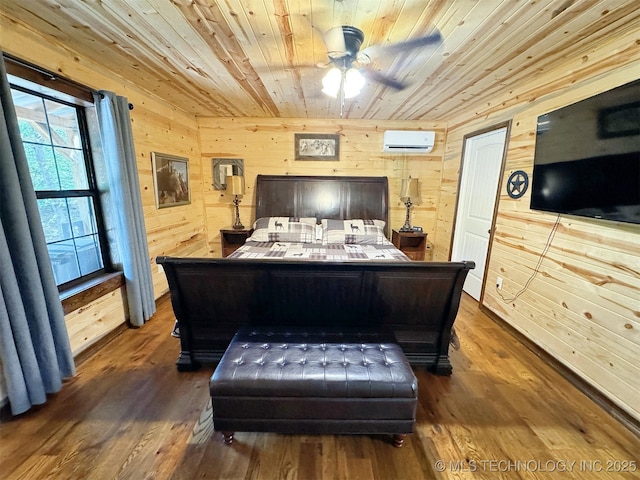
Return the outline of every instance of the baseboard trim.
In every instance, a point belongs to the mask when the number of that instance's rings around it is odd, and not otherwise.
[[[479,305],[481,311],[491,319],[517,339],[521,343],[536,355],[553,368],[574,386],[635,435],[640,438],[640,422],[613,402],[598,390],[583,379],[577,374],[567,367],[514,327],[484,305]]]

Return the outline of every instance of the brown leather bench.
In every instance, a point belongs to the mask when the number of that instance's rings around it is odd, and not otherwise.
[[[390,335],[377,333],[347,332],[297,331],[261,328],[238,330],[211,378],[210,389],[212,399],[214,429],[223,433],[226,443],[232,443],[234,432],[243,431],[303,434],[393,434],[395,446],[401,446],[406,434],[413,431],[417,401],[417,380],[402,350]]]

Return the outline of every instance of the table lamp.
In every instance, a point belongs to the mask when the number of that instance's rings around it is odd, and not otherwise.
[[[240,220],[239,213],[239,205],[240,201],[239,197],[244,195],[245,189],[245,184],[243,176],[232,176],[226,176],[227,191],[234,196],[233,204],[235,205],[235,222],[232,228],[235,229],[243,229],[244,227]]]
[[[410,208],[412,204],[411,199],[412,198],[416,199],[419,195],[418,190],[418,179],[409,177],[408,179],[402,179],[402,183],[400,195],[400,198],[403,199],[406,207],[406,217],[404,225],[400,228],[400,232],[412,232],[413,230],[410,223]]]

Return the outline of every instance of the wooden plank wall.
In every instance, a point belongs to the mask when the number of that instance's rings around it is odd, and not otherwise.
[[[151,259],[158,255],[219,255],[219,229],[233,222],[231,199],[212,188],[211,157],[244,158],[248,191],[241,204],[241,217],[246,226],[252,221],[254,179],[257,173],[345,175],[386,175],[390,177],[392,227],[403,224],[404,208],[397,197],[400,178],[408,173],[421,179],[422,203],[412,212],[412,223],[424,225],[433,246],[434,260],[448,260],[454,214],[463,136],[496,123],[513,119],[505,176],[515,169],[532,170],[536,117],[541,113],[573,102],[637,78],[640,61],[637,27],[609,37],[606,42],[534,77],[501,88],[490,104],[474,105],[470,99],[464,113],[448,120],[448,125],[425,122],[391,122],[289,119],[243,119],[195,118],[146,94],[138,87],[70,51],[27,27],[3,18],[0,45],[5,51],[92,87],[126,95],[136,108],[131,111]],[[636,395],[640,388],[639,336],[640,320],[640,232],[638,227],[563,217],[557,235],[536,279],[519,299],[505,304],[492,288],[485,291],[483,304],[593,385],[636,418],[640,418]],[[522,288],[537,261],[555,217],[528,210],[529,194],[514,202],[501,192],[496,229],[487,280],[493,286],[498,275],[504,278],[503,295],[513,294]],[[160,210],[155,209],[150,162],[152,150],[190,158],[192,199],[191,205]],[[74,352],[81,351],[124,320],[124,307],[120,291],[66,316]],[[381,154],[383,129],[435,128],[438,142],[431,155],[412,158]],[[293,160],[293,134],[299,132],[341,134],[341,158],[339,162],[303,162]],[[152,265],[156,297],[167,290],[165,277]]]
[[[507,300],[522,289],[532,274],[557,216],[529,210],[530,192],[518,200],[509,199],[504,187],[500,194],[495,236],[491,250],[483,304],[608,397],[633,417],[640,419],[638,396],[640,387],[640,226],[562,216],[548,253],[530,287],[516,300],[504,301],[495,287],[497,275],[504,279],[502,294]],[[463,140],[463,136],[506,120],[512,120],[503,186],[511,172],[522,169],[532,174],[537,116],[615,87],[640,77],[640,48],[637,41],[640,31],[637,26],[634,31],[623,31],[599,46],[520,84],[504,89],[490,105],[469,109],[467,114],[450,119],[443,171],[443,191],[439,207],[434,259],[447,261],[455,211],[455,201]]]
[[[199,121],[200,140],[201,144],[204,185],[204,198],[210,255],[220,256],[220,228],[231,226],[234,220],[233,198],[212,186],[212,158],[240,158],[244,161],[246,181],[246,194],[240,203],[240,217],[243,224],[248,227],[253,224],[255,178],[257,174],[388,176],[389,180],[390,198],[390,222],[392,228],[400,228],[404,222],[406,209],[398,196],[402,178],[409,175],[420,179],[420,203],[411,208],[411,221],[413,225],[422,225],[430,240],[434,236],[437,217],[436,209],[439,201],[442,158],[444,151],[446,125],[442,123],[385,121],[347,120],[236,118],[221,118],[201,117]],[[436,145],[429,155],[388,154],[382,152],[384,129],[431,130],[436,131]],[[294,133],[331,133],[340,135],[340,161],[295,161],[294,156]]]
[[[0,47],[6,52],[97,90],[109,90],[126,97],[134,106],[131,115],[149,249],[156,299],[167,290],[166,278],[153,261],[157,255],[207,255],[204,220],[201,160],[196,119],[175,106],[167,105],[146,93],[141,88],[115,76],[89,59],[80,57],[59,44],[52,38],[44,38],[31,28],[1,17]],[[125,321],[125,305],[123,291],[117,290],[65,316],[73,352],[77,355]],[[153,179],[151,173],[151,154],[152,150],[189,158],[192,204],[158,210],[155,205]]]
[[[253,222],[253,191],[256,174],[387,175],[390,179],[391,226],[398,228],[404,223],[405,208],[398,197],[401,176],[410,174],[421,179],[421,202],[412,208],[412,224],[423,226],[430,238],[435,235],[436,207],[439,201],[442,158],[444,152],[446,124],[430,122],[375,122],[293,119],[284,120],[203,118],[199,120],[174,106],[166,105],[125,79],[119,78],[88,59],[80,56],[30,27],[2,18],[1,48],[6,52],[93,88],[108,90],[127,97],[134,106],[131,115],[151,264],[156,298],[168,290],[165,276],[152,261],[158,255],[220,256],[219,229],[233,223],[233,208],[228,197],[212,188],[212,158],[244,158],[247,171],[247,194],[241,202],[241,217],[246,226]],[[73,352],[77,355],[125,321],[126,310],[123,292],[117,290],[66,316]],[[191,204],[172,208],[156,209],[150,159],[152,151],[187,157],[190,163]],[[341,136],[341,159],[336,162],[293,161],[293,136],[294,132],[337,133]],[[431,154],[415,156],[382,154],[382,136],[385,129],[420,129],[436,130],[436,144]]]

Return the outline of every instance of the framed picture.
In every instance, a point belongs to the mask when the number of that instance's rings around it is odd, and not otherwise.
[[[221,158],[212,158],[213,182],[214,190],[226,190],[226,176],[244,176],[244,164],[243,159]]]
[[[295,160],[310,160],[333,161],[339,160],[339,135],[335,134],[294,134],[295,138]]]
[[[156,152],[152,152],[152,169],[154,180],[154,184],[156,204],[156,208],[164,208],[182,205],[190,204],[189,163],[187,158]]]

